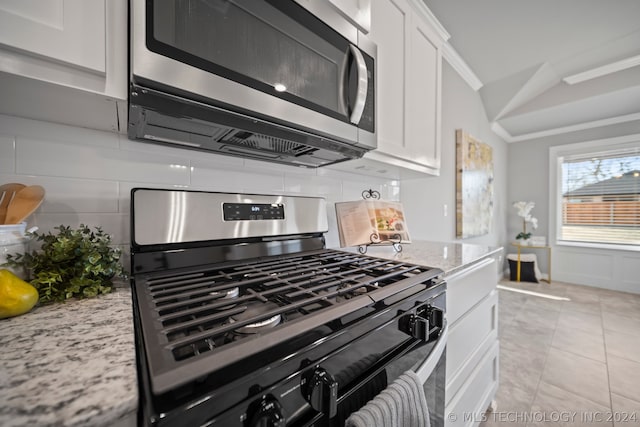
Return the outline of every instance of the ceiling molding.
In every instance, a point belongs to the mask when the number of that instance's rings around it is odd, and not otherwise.
[[[631,57],[589,70],[566,77],[562,79],[565,83],[572,85],[620,71],[640,65],[640,55]]]
[[[444,58],[474,91],[478,91],[483,85],[482,81],[479,79],[467,64],[457,52],[449,43],[444,43],[442,53]]]
[[[633,121],[640,120],[640,112],[632,114],[577,124],[548,130],[515,136],[511,136],[507,131],[495,122],[491,123],[491,128],[495,133],[503,138],[507,142],[518,142],[550,136],[606,126]],[[506,138],[495,129],[497,128],[502,131],[509,139]],[[496,128],[493,127],[495,123]]]
[[[491,122],[490,125],[491,130],[497,135],[503,139],[504,141],[509,143],[514,142],[512,137],[499,123],[495,122]]]
[[[414,5],[415,9],[419,10],[423,16],[428,22],[431,26],[442,39],[445,43],[451,37],[445,28],[431,11],[422,0],[414,0],[410,2]]]

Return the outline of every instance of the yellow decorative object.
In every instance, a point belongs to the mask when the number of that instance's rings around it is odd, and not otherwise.
[[[29,311],[34,307],[38,300],[38,292],[33,286],[19,278],[10,271],[6,269],[0,269],[0,319],[21,315]]]

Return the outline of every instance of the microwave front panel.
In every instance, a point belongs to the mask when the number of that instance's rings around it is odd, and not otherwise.
[[[328,41],[266,2],[253,0],[244,5],[227,1],[171,1],[163,0],[150,3],[152,16],[152,34],[147,33],[147,45],[158,53],[170,56],[181,61],[264,91],[268,91],[277,97],[279,90],[284,96],[297,97],[299,102],[309,102],[325,109],[339,117],[347,115],[342,86],[347,64],[345,56],[350,46],[343,38],[333,37],[334,44]]]
[[[317,130],[351,143],[358,141],[358,134],[368,133],[372,136],[361,141],[365,145],[375,147],[373,95],[368,96],[364,115],[360,121],[361,132],[349,121],[353,90],[349,91],[348,85],[353,73],[349,42],[293,1],[228,1],[148,0],[144,2],[133,2],[132,19],[132,59],[134,79],[138,77],[220,102],[224,106],[234,106],[288,123],[294,123],[308,130]],[[374,58],[364,53],[369,70],[369,78],[373,81]]]

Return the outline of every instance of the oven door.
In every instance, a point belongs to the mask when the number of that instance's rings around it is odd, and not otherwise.
[[[414,349],[385,367],[385,371],[389,383],[398,378],[401,374],[410,369],[415,371],[423,384],[431,427],[444,427],[445,404],[446,366],[446,350],[448,327],[445,320],[444,325],[437,339],[423,346],[417,345]],[[360,393],[367,394],[366,388],[371,387],[371,383],[364,382],[359,386]]]
[[[292,0],[237,0],[231,1],[142,0],[132,2],[131,54],[133,81],[147,87],[173,92],[180,96],[195,96],[220,107],[261,114],[282,124],[292,123],[312,131],[317,130],[335,136],[344,141],[372,148],[376,146],[374,127],[374,82],[375,46],[356,30],[354,40],[349,40]]]
[[[317,364],[315,368],[302,375],[302,392],[308,397],[312,394],[309,386],[305,392],[304,383],[314,382],[313,375],[324,371],[337,384],[335,407],[324,396],[325,402],[311,402],[312,407],[319,403],[315,408],[319,413],[303,422],[298,421],[290,424],[296,426],[333,427],[342,426],[350,414],[358,410],[407,370],[413,370],[423,382],[431,426],[440,427],[444,426],[446,371],[446,350],[448,327],[444,311],[446,304],[446,293],[441,293],[436,297],[416,302],[410,311],[398,310],[393,320],[349,344],[341,351]],[[408,326],[406,320],[421,318],[429,320],[426,330]],[[406,339],[399,345],[400,336],[409,334],[414,336]],[[326,387],[331,381],[327,381],[321,387]],[[383,348],[387,348],[387,352],[379,352]]]

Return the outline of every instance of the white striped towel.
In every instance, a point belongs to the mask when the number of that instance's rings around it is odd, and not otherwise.
[[[351,414],[346,421],[345,427],[430,427],[429,412],[423,386],[415,372],[409,370],[404,373],[384,390],[359,410]]]

